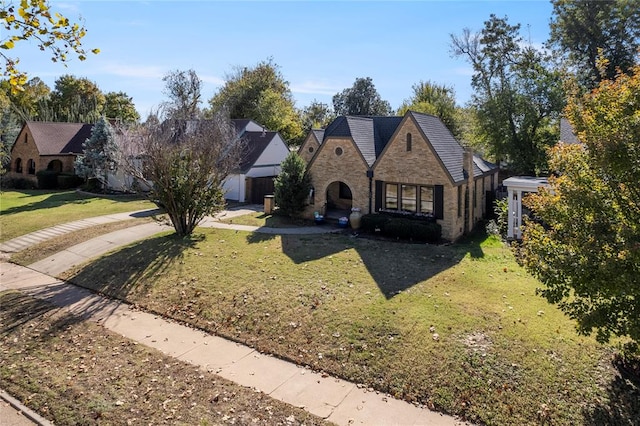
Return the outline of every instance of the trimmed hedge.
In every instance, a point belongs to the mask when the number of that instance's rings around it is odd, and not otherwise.
[[[0,187],[3,189],[36,189],[37,187],[36,183],[33,180],[21,177],[9,177],[5,175],[0,181]]]
[[[434,222],[429,222],[421,220],[414,220],[407,218],[390,217],[384,214],[367,214],[362,217],[361,228],[368,232],[375,232],[379,231],[384,235],[388,237],[436,243],[440,241],[442,230],[440,225]]]
[[[59,174],[57,177],[57,187],[60,189],[66,189],[75,188],[81,185],[84,180],[80,177],[76,175],[72,174]]]
[[[57,185],[57,178],[60,173],[55,171],[49,170],[41,170],[36,173],[37,180],[39,189],[55,189]]]

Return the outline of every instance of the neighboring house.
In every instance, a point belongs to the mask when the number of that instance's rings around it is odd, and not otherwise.
[[[73,174],[76,156],[82,153],[82,145],[91,135],[92,124],[76,123],[38,122],[28,121],[24,124],[11,149],[11,163],[8,176],[16,178],[25,178],[36,181],[36,172],[43,170],[50,170]]]
[[[239,137],[244,138],[247,145],[239,168],[235,173],[228,176],[223,185],[226,199],[235,201],[262,204],[266,194],[273,194],[273,180],[280,172],[280,164],[286,158],[290,151],[287,145],[278,132],[265,131],[264,127],[252,120],[244,119],[236,119],[232,121],[236,127]]]
[[[537,193],[540,188],[549,188],[547,177],[515,176],[504,180],[501,184],[506,187],[508,200],[508,225],[507,238],[512,239],[521,239],[522,235],[522,229],[523,217],[530,213],[528,209],[522,205],[522,200],[528,193]],[[569,121],[565,118],[561,118],[560,123],[560,143],[573,144],[577,144],[581,143],[577,137],[574,130]]]
[[[498,183],[498,167],[484,160],[461,146],[438,117],[409,111],[402,117],[369,117],[343,116],[336,118],[325,130],[312,130],[298,151],[307,162],[314,187],[306,214],[311,216],[316,210],[330,217],[336,214],[346,216],[351,208],[359,208],[364,213],[387,211],[403,212],[409,214],[432,216],[442,227],[442,237],[452,241],[469,230],[492,209],[493,195]]]

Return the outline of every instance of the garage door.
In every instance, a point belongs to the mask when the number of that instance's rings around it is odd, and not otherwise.
[[[274,180],[276,176],[267,177],[247,178],[247,199],[250,203],[255,204],[263,204],[265,195],[274,194]]]

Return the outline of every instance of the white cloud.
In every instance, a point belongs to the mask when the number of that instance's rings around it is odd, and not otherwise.
[[[342,89],[334,85],[328,84],[326,82],[316,81],[305,81],[298,83],[291,83],[291,91],[294,93],[306,94],[329,95],[333,95],[342,90]]]

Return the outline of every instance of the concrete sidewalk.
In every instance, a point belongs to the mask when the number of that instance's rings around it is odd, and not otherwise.
[[[9,253],[16,253],[34,245],[67,233],[99,225],[120,221],[156,215],[162,212],[158,209],[153,209],[149,210],[144,210],[122,213],[101,216],[79,220],[43,229],[6,241],[0,245],[0,252]]]
[[[15,289],[63,308],[73,314],[101,324],[106,328],[181,360],[215,373],[241,385],[257,389],[274,398],[304,409],[339,425],[454,425],[463,424],[455,419],[358,386],[347,381],[331,377],[258,352],[249,347],[181,325],[153,314],[133,310],[129,305],[100,296],[89,291],[58,280],[33,269],[8,263],[0,263],[0,290]]]
[[[96,322],[113,331],[181,360],[198,366],[244,386],[255,388],[274,398],[306,410],[339,425],[454,425],[463,424],[455,419],[360,387],[353,383],[328,376],[258,352],[251,348],[176,323],[158,316],[134,310],[127,304],[104,297],[54,278],[59,273],[120,246],[134,242],[171,228],[157,223],[147,223],[98,237],[75,246],[26,267],[8,263],[0,263],[0,290],[15,289],[63,308],[71,313]],[[332,227],[309,227],[305,228],[256,228],[255,232],[286,233],[332,232]],[[240,226],[223,224],[208,219],[202,226],[212,226],[240,230],[251,230]]]

